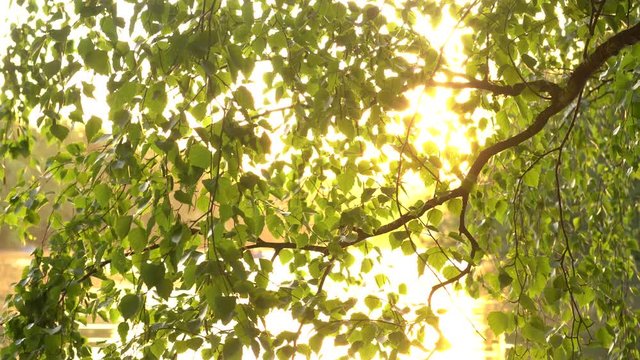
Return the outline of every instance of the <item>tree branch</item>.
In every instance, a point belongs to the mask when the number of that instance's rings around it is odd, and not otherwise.
[[[527,128],[523,131],[505,140],[499,142],[481,151],[476,160],[475,160],[463,182],[469,187],[475,185],[477,177],[490,158],[499,153],[505,150],[516,146],[532,137],[541,131],[545,126],[550,118],[568,106],[578,95],[592,74],[609,58],[615,55],[624,47],[640,42],[640,23],[615,35],[597,47],[595,51],[587,57],[585,61],[576,68],[568,80],[567,85],[562,91],[552,98],[552,104],[539,113],[534,122]]]
[[[537,115],[535,122],[523,131],[507,139],[497,143],[481,151],[471,167],[461,186],[447,194],[451,194],[457,190],[462,190],[462,196],[463,204],[460,216],[459,230],[470,242],[471,246],[470,259],[465,268],[457,275],[445,281],[433,286],[428,297],[428,302],[431,306],[432,296],[438,289],[455,282],[470,273],[474,257],[480,246],[465,225],[465,214],[467,209],[468,195],[477,181],[477,177],[490,158],[503,151],[518,145],[540,132],[545,126],[551,117],[564,109],[577,97],[581,96],[583,89],[591,75],[611,57],[616,55],[622,48],[640,42],[640,23],[615,35],[596,48],[594,52],[586,57],[585,61],[576,68],[570,77],[566,87],[560,92],[553,88],[552,99],[552,104]],[[559,184],[558,193],[561,220],[562,222],[562,203],[559,194]],[[559,159],[562,153],[562,148],[569,134],[570,129],[561,144]],[[556,165],[556,182],[558,182],[558,165]],[[567,242],[567,251],[571,254]],[[566,232],[564,232],[565,239],[567,239]],[[576,106],[576,115],[579,110]],[[422,206],[424,211],[429,210]]]
[[[575,69],[566,86],[565,95],[572,100],[578,96],[578,94],[592,74],[610,58],[618,54],[625,47],[636,44],[640,41],[640,23],[631,27],[616,34],[600,45]]]
[[[573,72],[564,88],[557,89],[550,83],[542,86],[550,86],[549,91],[553,91],[550,105],[539,113],[532,124],[520,133],[491,145],[480,152],[460,186],[426,201],[418,211],[407,213],[388,223],[379,227],[373,233],[368,233],[361,229],[356,229],[358,236],[357,241],[349,244],[343,244],[343,247],[354,245],[371,237],[391,232],[406,223],[421,216],[427,211],[451,199],[467,196],[476,184],[478,176],[484,167],[493,156],[505,150],[515,147],[539,133],[546,125],[551,117],[563,110],[576,98],[590,77],[610,58],[618,54],[623,48],[640,42],[640,23],[614,35],[596,48]],[[470,81],[476,88],[488,90],[495,89],[486,82],[478,81]],[[511,91],[503,87],[499,87],[494,90]]]
[[[319,252],[323,254],[328,254],[328,248],[324,246],[310,245],[299,247],[295,243],[281,242],[283,243],[275,242],[269,242],[258,238],[254,244],[244,246],[240,248],[241,251],[252,250],[250,249],[266,248],[273,249],[277,251],[284,249],[297,249],[310,251]]]
[[[428,305],[431,307],[432,298],[437,290],[455,282],[459,280],[471,272],[471,269],[474,264],[474,258],[477,252],[480,248],[478,243],[466,226],[465,218],[468,207],[468,194],[464,194],[462,197],[462,208],[459,217],[459,232],[465,236],[469,240],[471,247],[469,259],[465,268],[461,270],[458,274],[451,278],[432,286],[431,290],[428,297]]]
[[[523,131],[511,137],[490,146],[481,151],[459,187],[448,191],[425,202],[418,210],[407,213],[369,233],[359,228],[355,229],[357,240],[351,243],[341,243],[343,248],[355,245],[371,237],[388,233],[423,215],[429,210],[454,198],[462,197],[464,205],[470,192],[476,184],[478,176],[489,160],[495,155],[505,150],[512,148],[533,137],[543,129],[551,117],[566,108],[578,95],[594,72],[610,58],[618,54],[623,48],[640,42],[640,23],[616,34],[600,45],[574,70],[565,87],[561,88],[556,84],[542,80],[508,86],[499,85],[486,81],[470,79],[468,83],[430,81],[427,85],[455,88],[468,88],[491,91],[495,94],[518,95],[528,86],[536,86],[552,95],[552,103],[537,115],[533,123]],[[328,248],[324,246],[308,245],[300,248],[294,243],[285,243],[268,242],[258,238],[254,244],[244,246],[239,249],[243,251],[260,248],[269,248],[278,251],[284,249],[297,249],[317,252],[328,255]],[[479,246],[464,225],[463,217],[466,209],[466,204],[461,216],[461,225],[460,230],[469,240],[471,244],[471,259],[474,255]],[[77,282],[81,282],[93,275],[101,268],[111,263],[111,259],[103,261],[88,267],[86,272]],[[440,287],[458,280],[470,271],[470,262],[467,267],[457,276],[438,285]],[[142,250],[144,252],[159,248],[159,244],[153,244]],[[133,251],[128,251],[125,256],[133,255]]]
[[[77,280],[78,283],[80,283],[92,276],[98,272],[98,270],[111,263],[112,261],[111,259],[107,259],[102,261],[97,264],[90,265],[85,269],[86,271],[84,275]],[[161,246],[158,242],[153,244],[149,245],[140,251],[140,253],[144,253],[152,250],[157,249]],[[125,256],[129,256],[133,255],[136,251],[130,250],[124,253]]]
[[[554,83],[544,80],[537,80],[529,82],[525,82],[512,85],[501,85],[485,80],[480,80],[471,78],[466,82],[448,81],[444,82],[432,81],[434,80],[429,81],[425,84],[426,86],[439,87],[453,89],[473,89],[489,91],[496,95],[501,95],[516,96],[521,94],[526,89],[530,87],[534,89],[549,93],[552,97],[558,94],[562,91],[561,87]]]
[[[258,238],[254,244],[244,246],[240,248],[241,251],[245,251],[253,249],[263,248],[274,249],[277,253],[283,249],[297,249],[318,252],[326,255],[329,253],[328,248],[324,246],[308,245],[303,247],[299,247],[294,243],[289,243],[285,242],[281,243],[264,241],[263,239]],[[95,264],[86,267],[84,275],[78,279],[79,283],[96,274],[99,270],[112,262],[112,259],[107,259]],[[139,253],[145,253],[152,250],[158,249],[161,245],[158,243],[154,243],[139,251]],[[124,253],[126,257],[133,255],[136,251],[130,250]],[[199,231],[195,231],[196,234]]]

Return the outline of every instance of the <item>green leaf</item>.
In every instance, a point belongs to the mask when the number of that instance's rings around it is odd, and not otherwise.
[[[403,111],[407,109],[410,105],[409,101],[405,96],[401,95],[394,97],[392,101],[390,103],[390,107],[394,110],[399,111]]]
[[[192,203],[192,195],[181,190],[177,190],[174,194],[174,198],[180,202],[184,204],[191,205]]]
[[[427,258],[427,263],[433,267],[434,269],[439,270],[442,268],[447,261],[447,257],[441,252],[437,249],[436,250],[435,248],[436,252],[429,254]],[[417,261],[422,262],[420,259]]]
[[[449,200],[447,203],[447,209],[454,215],[459,215],[462,209],[462,200],[458,198],[454,198],[456,199]]]
[[[518,76],[518,72],[513,66],[509,65],[506,65],[502,68],[504,69],[503,74],[503,76],[508,84],[514,84],[519,83],[522,81],[519,75]]]
[[[555,334],[549,338],[549,343],[555,348],[557,348],[561,346],[564,340],[563,336],[561,335]]]
[[[129,326],[127,322],[122,322],[118,325],[117,330],[118,334],[123,341],[126,340],[128,332],[129,332]]]
[[[409,238],[410,234],[409,232],[403,230],[401,231],[396,231],[390,234],[390,238],[389,239],[392,249],[395,249],[401,245],[404,240]]]
[[[252,94],[245,86],[241,86],[236,89],[233,94],[235,99],[239,106],[245,109],[250,110],[255,110],[254,100]]]
[[[125,216],[120,216],[116,218],[115,225],[114,224],[116,235],[121,239],[127,236],[133,219],[132,216],[128,215],[123,215]]]
[[[431,209],[427,214],[428,223],[434,226],[438,226],[441,222],[443,218],[443,212],[437,209]]]
[[[400,353],[408,353],[410,349],[411,345],[411,344],[405,333],[401,331],[395,331],[389,335],[389,339],[390,341]]]
[[[537,60],[525,53],[521,55],[522,60],[530,69],[534,70],[537,64]]]
[[[146,231],[142,228],[136,226],[129,231],[128,236],[129,242],[132,249],[137,252],[142,251],[147,245],[147,235]]]
[[[382,304],[382,302],[377,296],[367,295],[364,300],[365,304],[369,309],[369,310],[373,310],[380,307]]]
[[[158,287],[165,279],[165,269],[164,265],[160,264],[150,263],[144,263],[141,268],[141,277],[142,281],[146,284],[148,288]]]
[[[488,314],[487,320],[490,327],[496,336],[501,334],[508,328],[509,320],[508,315],[499,311],[495,311]]]
[[[202,121],[206,114],[207,108],[207,104],[205,103],[200,103],[190,109],[190,114],[194,117],[196,121]],[[208,135],[207,133],[207,137],[208,139]],[[200,132],[197,133],[200,134]]]
[[[342,191],[346,193],[350,191],[353,187],[354,186],[356,177],[354,172],[348,171],[347,172],[339,174],[336,179],[338,184],[338,186]]]
[[[399,283],[398,292],[402,295],[406,295],[407,293],[407,285],[405,283],[401,283],[400,285]]]
[[[156,287],[158,295],[165,300],[169,298],[173,290],[173,283],[170,279],[164,278]]]
[[[159,114],[163,112],[167,104],[168,100],[166,92],[165,85],[163,82],[160,82],[155,84],[149,88],[146,95],[144,105],[149,109],[151,113],[155,113]]]
[[[137,95],[138,83],[133,81],[129,81],[120,86],[116,91],[108,95],[107,96],[107,101],[109,104],[112,111],[114,111],[118,109],[122,109],[125,105],[133,105],[133,101],[135,96]]]
[[[212,159],[212,154],[210,150],[200,143],[196,143],[189,148],[189,164],[196,167],[204,169],[210,168]]]
[[[93,192],[96,200],[101,207],[107,207],[112,197],[112,193],[111,188],[106,184],[102,183],[95,185]]]
[[[371,343],[367,343],[358,349],[358,355],[359,353],[361,359],[364,360],[369,360],[375,358],[378,352],[378,348],[375,344]]]
[[[45,75],[49,78],[50,78],[57,74],[60,70],[61,66],[61,62],[58,60],[53,60],[53,61],[46,63],[43,67],[43,71]]]
[[[113,252],[111,258],[111,263],[114,269],[118,271],[121,274],[126,274],[130,270],[131,266],[131,261],[127,259],[122,248],[116,248]]]
[[[116,111],[111,114],[112,115],[113,123],[117,126],[121,128],[126,126],[130,121],[131,120],[131,116],[130,112],[126,110],[121,109],[117,111]]]
[[[231,70],[237,72],[238,69],[243,69],[245,66],[245,60],[243,56],[241,47],[234,44],[228,44],[227,49],[229,56],[228,63],[229,61],[229,66]]]
[[[139,310],[141,305],[141,301],[139,296],[135,294],[126,294],[120,301],[118,308],[122,316],[126,319],[131,319],[136,315]]]
[[[380,12],[380,8],[376,7],[378,6],[370,5],[368,5],[364,7],[365,17],[368,20],[372,20],[377,17]]]
[[[114,24],[113,18],[109,17],[103,17],[100,22],[100,26],[102,30],[108,38],[112,41],[117,41],[117,35],[115,23]]]
[[[370,259],[366,258],[362,260],[361,268],[361,272],[363,273],[367,273],[370,272],[373,267],[373,261]]]
[[[228,338],[223,346],[223,350],[222,353],[225,360],[242,360],[243,348],[242,344],[239,339],[235,338]]]
[[[506,216],[508,208],[508,202],[502,199],[496,203],[495,210],[496,219],[501,223],[502,223],[506,220]]]
[[[522,336],[528,340],[542,344],[546,343],[546,332],[542,329],[538,327],[531,323],[526,323],[522,329]]]
[[[361,196],[361,202],[368,202],[372,197],[376,190],[375,188],[365,188],[362,193]]]
[[[401,243],[401,245],[402,253],[407,256],[409,256],[415,253],[414,246],[411,241],[405,241]]]
[[[231,296],[217,296],[214,300],[214,310],[217,315],[225,322],[229,321],[233,317],[235,310],[236,302],[236,298]]]
[[[441,271],[441,272],[445,279],[451,279],[458,275],[459,275],[460,272],[455,266],[451,265],[446,265]]]
[[[101,131],[102,127],[102,120],[96,116],[92,116],[87,122],[85,125],[85,133],[87,140],[89,143],[93,141],[98,133]]]
[[[613,333],[609,331],[610,330],[606,327],[601,327],[596,331],[596,335],[595,336],[605,348],[608,348],[613,341],[614,337]]]
[[[377,288],[381,288],[388,282],[388,278],[386,275],[382,274],[376,274],[374,278],[377,286],[379,287]]]
[[[356,136],[356,129],[352,120],[350,119],[346,118],[342,118],[338,120],[337,121],[337,125],[340,132],[344,134],[347,138],[352,138]]]
[[[51,124],[50,131],[52,135],[53,135],[61,141],[65,139],[68,136],[69,130],[67,127],[57,124],[53,124],[52,126]]]
[[[51,336],[46,336],[44,339],[44,343],[46,351],[46,353],[50,355],[53,354],[61,354],[61,350],[60,347],[62,344],[62,340],[61,335],[49,335]]]
[[[55,41],[60,42],[66,41],[70,33],[71,28],[67,25],[59,29],[52,29],[49,33],[49,34]]]
[[[407,109],[409,105],[408,99],[403,95],[398,93],[392,89],[387,88],[382,90],[378,95],[381,103],[387,108],[398,111],[402,111]]]
[[[523,179],[524,184],[530,187],[534,187],[534,188],[538,186],[540,176],[541,168],[540,166],[534,166],[534,167],[524,174]]]
[[[102,50],[98,50],[94,49],[88,51],[84,59],[87,66],[95,71],[96,73],[104,75],[108,75],[110,71],[109,57],[107,52]]]
[[[320,333],[316,333],[316,334],[312,336],[309,340],[309,345],[313,352],[317,354],[321,349],[324,338],[324,335]]]
[[[510,285],[513,281],[513,278],[507,273],[503,270],[500,270],[498,278],[499,280],[500,288],[505,288],[505,287]]]

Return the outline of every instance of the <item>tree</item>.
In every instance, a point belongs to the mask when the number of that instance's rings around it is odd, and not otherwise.
[[[90,349],[78,330],[79,324],[97,316],[117,323],[122,342],[100,349],[108,357],[169,358],[186,349],[199,349],[204,357],[238,358],[245,350],[260,356],[285,358],[318,352],[324,338],[338,339],[363,358],[397,356],[418,343],[424,327],[438,327],[438,316],[430,307],[431,296],[445,285],[463,286],[474,297],[484,293],[513,306],[513,311],[491,313],[488,320],[495,333],[507,332],[514,340],[513,357],[568,359],[578,356],[640,357],[638,279],[640,224],[640,66],[640,11],[637,1],[537,1],[380,1],[371,4],[322,0],[229,1],[108,1],[21,1],[29,17],[13,27],[4,59],[0,114],[1,155],[5,161],[30,154],[38,131],[58,149],[45,159],[31,159],[24,174],[6,197],[1,219],[29,241],[29,228],[39,222],[41,206],[54,205],[45,216],[48,229],[9,301],[12,311],[3,320],[8,343],[2,357],[49,358],[90,357]],[[425,294],[423,306],[405,311],[394,305],[402,295],[394,292],[367,305],[380,310],[379,317],[350,310],[362,299],[343,300],[323,287],[327,280],[355,287],[361,272],[374,271],[378,258],[397,246],[420,268],[443,272],[442,282]],[[397,112],[410,105],[404,93],[420,86],[469,94],[464,101],[450,101],[468,135],[469,154],[418,141],[418,115],[401,119],[402,134],[394,134],[387,125],[398,121]],[[463,69],[453,68],[443,47],[435,47],[417,29],[425,19],[438,23],[446,10],[467,33],[463,38]],[[289,311],[301,326],[312,325],[313,337],[303,342],[299,332],[271,333],[260,320],[273,309]],[[107,83],[108,117],[91,116],[87,103],[101,78]],[[421,179],[425,198],[416,199],[402,190],[412,173]],[[269,281],[275,261],[289,267],[292,281],[275,284]],[[249,82],[258,71],[264,72],[261,94]],[[56,181],[60,191],[43,192],[40,182]],[[487,127],[494,129],[485,143],[476,136]],[[68,138],[75,130],[86,134],[80,142]],[[489,115],[477,121],[471,116],[478,108]],[[272,250],[268,257],[256,258],[257,249]],[[494,264],[492,271],[480,271],[482,262]],[[365,155],[376,149],[382,152],[377,160]],[[129,286],[116,286],[116,276]]]

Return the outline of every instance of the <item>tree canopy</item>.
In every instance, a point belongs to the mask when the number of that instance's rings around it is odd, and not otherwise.
[[[640,233],[640,16],[639,2],[611,0],[338,1],[320,0],[50,1],[18,0],[29,15],[12,26],[10,45],[3,51],[0,120],[2,171],[15,159],[29,157],[43,135],[54,150],[22,167],[2,204],[1,223],[12,227],[24,240],[38,243],[31,264],[8,300],[11,311],[4,316],[5,358],[89,358],[91,349],[78,331],[81,324],[99,317],[117,324],[119,341],[99,349],[106,358],[169,358],[194,348],[205,358],[317,356],[325,340],[347,346],[349,356],[394,358],[419,345],[427,328],[438,329],[438,314],[431,306],[432,295],[446,285],[462,287],[473,296],[490,296],[509,307],[489,314],[490,329],[514,340],[510,355],[517,358],[640,357],[639,245]],[[420,271],[439,273],[440,282],[425,292],[421,307],[401,307],[404,288],[388,289],[380,259],[397,247]],[[468,152],[424,137],[430,113],[411,111],[440,89],[452,91],[446,106],[456,113]],[[432,39],[419,29],[426,22],[434,26],[448,16],[462,34],[459,54],[447,53],[447,33]],[[360,299],[324,288],[327,280],[347,288],[359,285],[366,273],[372,274],[385,296]],[[299,325],[298,331],[272,332],[262,319],[274,310],[289,312]],[[30,229],[44,221],[46,233],[34,239]],[[285,280],[273,276],[276,264],[289,270]],[[91,111],[97,102],[109,106],[104,116]],[[312,327],[311,337],[300,338],[303,325]],[[406,94],[418,88],[418,101],[409,101]],[[408,183],[417,180],[419,192],[408,191]],[[353,310],[364,301],[370,312]]]

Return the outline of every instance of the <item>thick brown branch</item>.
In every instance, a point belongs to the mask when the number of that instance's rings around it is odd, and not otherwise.
[[[640,23],[631,27],[616,34],[600,45],[574,70],[567,84],[564,96],[571,99],[565,102],[568,104],[571,100],[575,99],[593,73],[597,70],[610,58],[618,54],[625,47],[636,44],[640,41]]]
[[[533,123],[523,131],[511,137],[490,146],[480,152],[460,186],[428,201],[417,211],[405,214],[377,229],[372,233],[368,233],[360,229],[356,230],[359,238],[356,242],[344,245],[344,247],[356,244],[365,240],[370,237],[388,233],[408,222],[421,216],[427,211],[451,199],[468,195],[477,182],[478,176],[484,167],[493,156],[505,150],[515,147],[539,133],[546,125],[551,117],[566,108],[578,95],[590,77],[611,57],[619,53],[623,48],[640,42],[640,23],[616,34],[597,47],[595,51],[586,57],[585,61],[578,66],[569,78],[566,87],[553,91],[551,104],[537,115]]]
[[[577,67],[570,77],[566,87],[558,95],[553,97],[551,105],[538,114],[534,122],[527,128],[523,131],[507,139],[497,143],[481,151],[479,155],[473,164],[464,182],[469,186],[473,186],[475,183],[479,174],[491,157],[509,148],[515,147],[540,132],[545,126],[550,118],[562,110],[572,102],[578,95],[590,77],[609,57],[614,56],[624,47],[630,45],[640,42],[640,23],[633,27],[623,31],[615,35],[596,48],[594,52],[588,56],[584,62]]]
[[[356,242],[349,244],[345,244],[345,247],[359,242],[367,238],[388,233],[402,226],[411,220],[421,217],[426,211],[444,203],[449,200],[462,196],[465,193],[461,186],[460,187],[428,200],[418,211],[409,212],[404,214],[395,220],[380,227],[371,234],[365,232],[361,230],[357,230],[358,235],[358,239]]]

